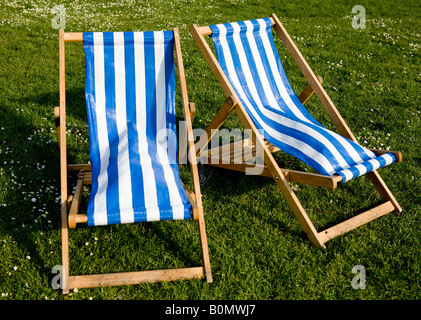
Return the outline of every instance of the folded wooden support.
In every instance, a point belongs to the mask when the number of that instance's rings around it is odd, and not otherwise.
[[[202,26],[192,25],[190,29],[191,33],[227,98],[223,105],[205,131],[197,146],[197,155],[207,164],[218,167],[243,172],[252,168],[256,168],[260,175],[272,177],[282,192],[296,217],[312,243],[317,247],[324,248],[327,241],[333,238],[392,211],[401,213],[402,209],[376,170],[366,173],[383,199],[383,203],[344,222],[320,232],[317,231],[288,182],[296,182],[334,189],[345,178],[338,174],[329,175],[304,172],[280,168],[272,154],[280,150],[272,144],[261,134],[237,91],[240,83],[244,85],[241,81],[236,79],[235,71],[248,65],[251,53],[242,51],[247,50],[257,52],[263,49],[255,44],[251,32],[266,32],[267,28],[268,18],[238,23],[210,26]],[[355,137],[322,86],[322,78],[315,75],[275,14],[271,14],[269,18],[273,28],[300,69],[309,84],[297,98],[303,104],[315,93],[342,136],[353,142],[357,142]],[[251,137],[223,146],[207,149],[208,145],[216,131],[223,123],[231,111],[235,111],[245,129],[251,130]],[[204,37],[213,35],[213,30],[217,30],[215,42],[219,41],[220,48],[218,54],[223,55],[224,70],[213,53]],[[400,152],[369,149],[378,157],[388,153],[395,158],[395,162],[401,162],[402,156]],[[236,48],[232,50],[232,57],[227,53],[231,48],[224,36],[228,33]],[[256,99],[254,94],[262,89],[243,89],[250,90],[250,95],[242,95],[243,99]],[[264,164],[257,164],[249,162],[258,153],[263,159]],[[255,112],[281,112],[263,104],[263,111]],[[253,72],[258,72],[265,69],[256,62],[257,68]],[[234,38],[242,31],[242,38],[236,42]],[[245,77],[247,70],[243,73],[239,72],[238,78]],[[233,70],[228,79],[226,69]],[[249,31],[258,28],[260,23],[261,31]],[[238,59],[239,64],[235,65],[234,59]],[[256,35],[257,42],[261,36]]]
[[[66,33],[60,29],[59,36],[60,105],[54,109],[54,114],[60,151],[61,201],[62,262],[63,269],[62,274],[61,288],[66,295],[71,288],[78,288],[135,284],[143,282],[170,281],[205,277],[208,283],[212,283],[212,277],[205,226],[195,148],[193,139],[191,138],[193,129],[191,124],[195,109],[194,103],[188,101],[188,97],[181,52],[178,30],[174,28],[173,35],[175,58],[175,64],[178,70],[181,99],[185,121],[187,125],[185,138],[190,137],[185,146],[192,161],[189,163],[193,181],[194,192],[188,190],[183,186],[187,200],[191,207],[191,215],[198,224],[203,266],[186,268],[143,271],[87,275],[71,275],[69,268],[69,228],[75,228],[77,224],[88,222],[89,215],[82,213],[80,207],[84,186],[92,184],[93,174],[91,164],[68,164],[67,159],[66,132],[66,100],[65,77],[65,42],[84,42],[83,33]],[[78,180],[73,194],[68,195],[68,174],[71,170],[78,172]]]

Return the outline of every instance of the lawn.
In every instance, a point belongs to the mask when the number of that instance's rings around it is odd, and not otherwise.
[[[245,0],[147,1],[125,0],[111,2],[38,0],[34,1],[4,0],[0,5],[0,299],[10,300],[111,299],[192,299],[203,300],[226,299],[310,299],[419,300],[421,296],[420,238],[421,190],[420,145],[421,123],[421,3],[417,1],[281,1]],[[224,95],[189,32],[190,24],[205,25],[266,17],[275,12],[314,71],[324,79],[323,85],[360,143],[368,147],[402,151],[403,162],[378,170],[404,210],[401,214],[392,213],[328,242],[325,250],[316,249],[308,240],[276,185],[271,179],[201,166],[203,201],[214,283],[209,285],[203,280],[73,290],[65,297],[51,286],[53,267],[61,264],[59,152],[54,124],[53,109],[59,102],[58,49],[58,31],[52,27],[53,7],[61,3],[66,10],[65,31],[118,31],[179,29],[190,100],[195,102],[197,110],[193,127],[205,129],[224,101]],[[191,220],[96,227],[79,226],[70,231],[70,273],[75,274],[127,271],[196,266],[201,263],[197,227]],[[381,200],[366,177],[360,177],[331,190],[292,183],[293,189],[319,230],[344,220]],[[69,162],[82,163],[89,161],[89,141],[84,94],[84,56],[82,44],[68,44],[66,48],[67,114],[68,152]],[[275,41],[292,85],[298,94],[307,84],[279,39]],[[329,128],[334,127],[315,95],[306,104],[314,117]],[[352,7],[358,4],[366,9],[366,29],[354,29]],[[353,267],[358,265],[366,269],[366,289],[353,289]],[[306,165],[280,152],[276,157],[281,165],[304,170]],[[223,126],[230,130],[240,127],[240,122],[231,115]],[[191,188],[188,168],[184,166],[180,174]],[[70,180],[75,187],[75,177],[71,175]]]

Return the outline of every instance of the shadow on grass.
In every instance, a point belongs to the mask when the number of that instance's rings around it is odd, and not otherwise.
[[[286,202],[281,192],[272,179],[260,176],[245,176],[244,173],[211,167],[214,172],[209,180],[202,193],[209,192],[213,201],[223,201],[223,207],[229,207],[233,200],[242,196],[247,197],[247,203],[239,204],[236,199],[237,214],[244,214],[252,216],[262,221],[267,225],[286,232],[293,236],[309,242],[308,238],[295,218],[290,207]],[[366,176],[362,176],[344,184],[339,184],[337,188],[333,190],[308,185],[289,183],[296,190],[295,193],[315,227],[319,232],[373,208],[384,202],[374,186]],[[279,152],[274,155],[279,167],[303,171],[305,165],[295,158]],[[275,198],[270,195],[272,184],[280,196]],[[281,214],[266,214],[274,208],[280,208]],[[269,196],[261,195],[261,189],[265,189]],[[291,220],[292,218],[297,227],[292,227]]]

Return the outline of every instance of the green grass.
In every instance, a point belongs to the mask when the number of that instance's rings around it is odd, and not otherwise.
[[[214,283],[208,286],[203,280],[75,290],[64,299],[374,299],[420,299],[420,214],[421,192],[420,121],[421,61],[420,57],[421,9],[419,1],[361,1],[353,3],[346,1],[206,1],[121,1],[104,4],[98,1],[62,1],[66,9],[66,31],[109,31],[156,30],[179,27],[190,100],[195,101],[197,109],[194,127],[205,128],[224,101],[224,96],[188,31],[192,23],[203,25],[264,17],[276,13],[315,72],[323,77],[326,90],[362,145],[402,151],[404,161],[379,171],[404,210],[401,214],[390,214],[331,241],[323,251],[314,248],[306,237],[277,187],[270,179],[208,168],[203,172],[210,177],[202,188],[205,215]],[[61,292],[52,288],[52,267],[61,263],[61,247],[59,189],[59,155],[53,117],[53,107],[58,105],[58,31],[51,27],[53,0],[23,1],[5,0],[0,6],[0,299],[63,300]],[[192,220],[90,228],[82,225],[70,231],[71,274],[198,266],[202,262],[196,225]],[[330,190],[295,184],[293,188],[319,230],[341,221],[378,202],[379,197],[365,176]],[[84,162],[90,159],[84,99],[84,58],[82,44],[68,44],[66,55],[69,162]],[[280,42],[276,40],[284,66],[297,93],[305,87],[306,82]],[[357,3],[366,7],[367,21],[365,30],[353,30],[351,9]],[[313,96],[307,105],[315,117],[329,128],[334,128],[317,99]],[[351,284],[355,264],[366,268],[366,290],[354,290]],[[280,164],[304,170],[304,165],[291,157],[280,154],[276,156]],[[229,129],[239,128],[239,120],[230,116],[224,126]],[[181,177],[189,179],[187,168],[183,168]]]

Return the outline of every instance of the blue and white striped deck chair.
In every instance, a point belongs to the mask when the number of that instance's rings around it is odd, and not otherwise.
[[[190,105],[188,100],[178,32],[176,28],[172,31],[126,32],[110,32],[60,33],[60,51],[63,45],[63,60],[60,64],[64,72],[64,41],[83,41],[86,60],[85,92],[88,117],[91,165],[70,165],[65,168],[80,170],[78,182],[73,196],[65,225],[73,229],[78,222],[86,222],[90,226],[169,220],[193,219],[198,220],[204,267],[199,267],[102,275],[70,276],[67,280],[67,289],[86,287],[193,278],[206,276],[208,283],[212,282],[197,166],[190,164],[194,186],[194,194],[186,190],[180,178],[178,159],[175,107],[175,73],[174,52],[175,50],[187,133],[192,132]],[[86,216],[78,213],[83,184],[92,184]],[[63,255],[63,265],[68,269],[68,256]],[[189,146],[195,163],[194,145],[192,141]],[[61,116],[65,110],[58,109],[56,115],[63,121]],[[60,122],[60,129],[65,131],[65,124]],[[62,189],[62,199],[67,199],[67,195]],[[64,73],[60,89],[64,89]],[[61,140],[60,148],[65,148],[65,143]],[[60,106],[65,105],[63,95]],[[66,216],[68,208],[62,207]]]
[[[401,153],[391,151],[371,150],[358,144],[355,138],[322,87],[320,78],[316,77],[275,15],[268,18],[200,27],[193,25],[190,30],[226,95],[227,100],[206,131],[208,133],[220,126],[231,110],[235,109],[245,127],[253,130],[252,143],[243,142],[244,146],[254,149],[258,146],[263,150],[265,166],[261,170],[261,174],[274,178],[287,198],[293,210],[312,242],[319,247],[324,247],[324,243],[334,237],[393,210],[401,211],[400,207],[375,170],[397,161],[401,161]],[[364,174],[368,174],[384,199],[384,203],[348,221],[318,233],[315,229],[287,182],[292,181],[333,188],[340,182],[345,182]],[[274,28],[309,82],[308,86],[298,98],[289,82],[274,44],[272,32]],[[314,91],[337,126],[341,135],[327,129],[312,117],[303,104]],[[281,150],[299,159],[320,173],[318,174],[280,169],[270,153]],[[230,164],[214,161],[212,149],[206,150],[202,144],[198,149],[211,165],[242,171],[251,166],[248,162],[241,163],[233,156]],[[210,34],[216,52],[217,60],[203,37]]]

